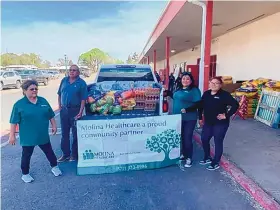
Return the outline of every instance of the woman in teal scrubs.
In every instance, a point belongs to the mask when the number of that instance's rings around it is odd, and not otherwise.
[[[22,85],[23,93],[24,97],[16,102],[13,107],[10,119],[11,126],[10,133],[9,144],[15,145],[16,140],[15,133],[17,123],[19,126],[19,130],[20,144],[22,147],[21,168],[22,172],[22,180],[27,183],[32,182],[34,179],[29,175],[30,161],[31,157],[34,150],[35,146],[39,146],[46,156],[50,163],[52,172],[56,177],[62,174],[57,164],[57,160],[52,148],[50,141],[49,132],[49,122],[51,122],[52,129],[52,133],[56,134],[57,129],[56,124],[54,117],[55,115],[52,109],[46,99],[38,96],[38,83],[33,80],[26,80]]]
[[[188,72],[183,72],[181,79],[180,84],[178,84],[179,88],[172,94],[173,102],[173,114],[182,114],[182,129],[181,160],[185,162],[185,167],[192,167],[193,145],[192,141],[193,137],[193,133],[198,119],[198,114],[197,109],[186,113],[186,108],[190,107],[197,103],[197,102],[201,100],[201,93],[199,89],[195,87],[194,80],[193,76]]]

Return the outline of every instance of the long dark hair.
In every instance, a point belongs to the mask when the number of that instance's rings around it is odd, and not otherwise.
[[[189,76],[189,77],[191,81],[191,83],[188,87],[189,90],[190,88],[190,90],[195,87],[196,87],[193,75],[189,72],[183,72],[182,75],[180,83],[181,83],[180,86],[179,90],[180,89],[182,89],[183,88],[182,79],[184,76]]]

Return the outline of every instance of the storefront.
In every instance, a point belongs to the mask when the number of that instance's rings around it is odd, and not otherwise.
[[[280,80],[279,62],[280,36],[280,30],[279,26],[280,16],[280,2],[248,1],[249,2],[226,1],[214,1],[211,8],[206,8],[211,17],[207,17],[206,26],[211,25],[211,30],[206,28],[205,47],[209,49],[209,53],[205,52],[205,59],[210,61],[205,62],[205,66],[210,65],[213,70],[208,72],[211,76],[217,75],[222,76],[232,76],[234,82],[241,80],[245,80],[254,79],[260,77]],[[140,61],[145,63],[148,59],[151,65],[156,68],[156,70],[169,68],[169,72],[173,72],[175,66],[180,66],[185,67],[199,64],[200,53],[201,33],[202,9],[198,6],[186,1],[171,1],[164,12],[141,54]],[[206,40],[210,36],[211,41]]]
[[[240,87],[246,89],[243,94],[250,97],[254,95],[248,106],[253,104],[254,108],[250,107],[250,113],[246,116],[253,117],[256,110],[255,101],[259,99],[262,87],[273,90],[280,91],[280,78],[279,58],[280,40],[280,2],[252,1],[206,1],[204,9],[201,8],[201,4],[196,1],[170,1],[157,24],[141,54],[140,62],[144,63],[149,60],[155,70],[165,69],[166,76],[173,72],[177,77],[180,71],[190,71],[196,79],[197,83],[201,89],[207,90],[209,78],[216,76],[221,76],[225,78],[225,84],[238,83],[237,85],[229,88],[232,92]],[[201,53],[201,47],[200,43],[204,44],[202,55]],[[242,95],[241,91],[236,91],[238,96]],[[250,82],[242,83],[242,82],[254,79]],[[205,56],[201,63],[200,57]],[[268,80],[274,80],[268,84]]]

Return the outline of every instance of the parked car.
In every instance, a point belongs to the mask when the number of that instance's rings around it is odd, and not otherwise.
[[[21,76],[15,71],[10,70],[8,71],[2,71],[1,69],[0,74],[0,90],[2,90],[4,88],[15,88],[19,89],[21,87],[22,81]]]
[[[21,77],[23,82],[27,80],[28,80],[32,79],[37,81],[39,83],[43,83],[45,86],[48,85],[49,82],[51,78],[49,74],[47,74],[40,70],[24,70],[19,73]]]
[[[60,76],[58,71],[49,71],[47,72],[51,75],[52,79],[58,79],[59,77]]]

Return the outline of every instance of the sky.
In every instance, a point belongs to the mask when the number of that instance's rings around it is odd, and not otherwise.
[[[1,49],[2,53],[6,52],[19,54],[24,53],[35,53],[40,55],[44,60],[48,60],[54,64],[66,54],[69,59],[76,63],[80,54],[85,52],[93,48],[99,48],[108,53],[113,57],[125,61],[130,53],[136,52],[140,54],[168,1],[156,1],[152,2],[148,1],[83,1],[32,1],[28,2],[20,1],[1,1],[2,10],[1,29]]]

